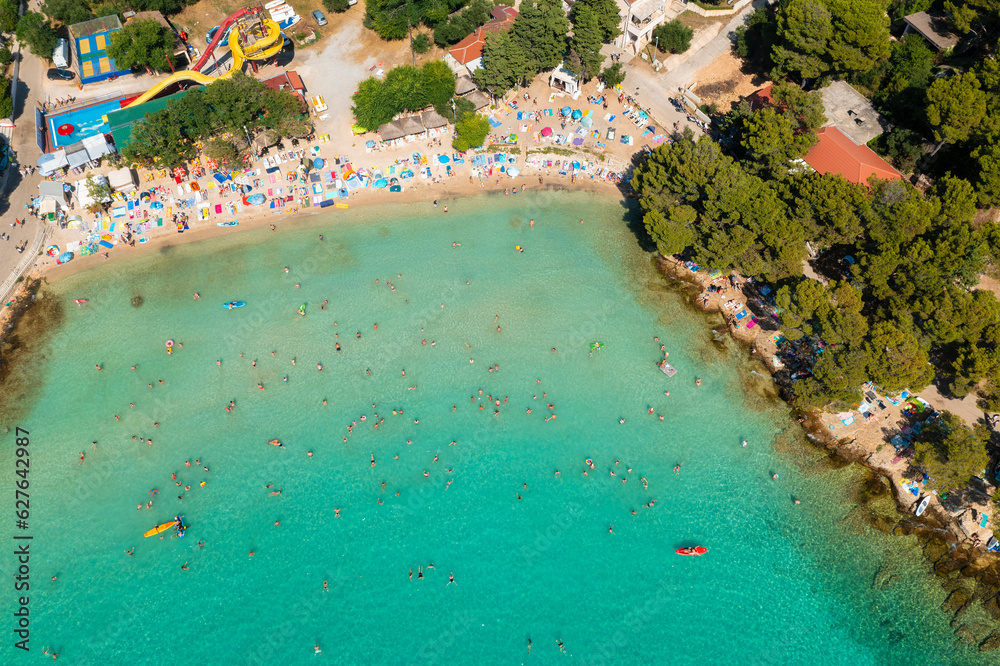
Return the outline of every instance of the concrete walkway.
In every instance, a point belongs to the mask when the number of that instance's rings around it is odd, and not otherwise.
[[[11,164],[4,174],[5,194],[0,205],[0,230],[11,235],[10,241],[0,241],[0,283],[6,280],[25,255],[17,253],[15,247],[21,240],[26,240],[29,248],[42,224],[38,219],[27,215],[25,205],[31,201],[37,193],[37,185],[42,179],[38,173],[22,178],[17,166]],[[46,69],[42,60],[21,49],[16,107],[13,116],[16,125],[8,138],[20,164],[35,165],[40,154],[35,142],[34,110],[42,88],[41,84]],[[14,229],[9,226],[15,218],[27,220],[25,226]]]

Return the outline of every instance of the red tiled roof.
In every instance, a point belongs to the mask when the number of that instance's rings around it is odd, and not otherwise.
[[[306,90],[299,76],[293,71],[284,72],[261,82],[268,88],[275,91],[279,91],[284,89],[298,92]]]
[[[483,26],[477,29],[450,49],[449,52],[456,61],[463,65],[481,57],[485,39],[486,33],[496,33],[510,28],[519,13],[512,7],[499,5],[495,7],[491,13],[492,19]]]
[[[464,65],[482,56],[485,34],[483,28],[478,28],[473,32],[450,49],[449,52],[460,64]]]
[[[774,98],[770,95],[774,84],[769,84],[769,85],[753,93],[746,98],[750,102],[751,110],[756,111],[761,109],[770,107],[774,105]]]
[[[287,71],[286,73],[289,81],[294,89],[300,91],[304,91],[305,87],[302,81],[297,72],[293,71]]]
[[[849,182],[865,184],[871,175],[887,180],[901,179],[902,175],[868,147],[856,145],[844,134],[834,126],[826,126],[818,131],[819,141],[803,159],[820,174],[835,173],[842,175]]]
[[[491,16],[494,21],[507,22],[512,22],[520,14],[517,10],[510,6],[500,5],[496,5],[491,12]]]

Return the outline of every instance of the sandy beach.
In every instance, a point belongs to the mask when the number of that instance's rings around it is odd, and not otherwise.
[[[58,265],[51,257],[41,257],[28,276],[44,277],[46,281],[54,282],[114,259],[154,251],[166,246],[195,242],[260,228],[273,224],[279,229],[290,227],[303,220],[324,214],[333,219],[346,211],[332,207],[300,209],[296,206],[275,213],[268,209],[261,209],[257,212],[244,212],[236,216],[239,222],[238,227],[219,227],[213,221],[197,222],[182,234],[165,226],[163,230],[149,236],[148,242],[131,246],[121,243],[108,252],[108,260],[99,254],[78,257],[68,264]],[[598,192],[614,196],[621,196],[620,188],[611,181],[580,179],[574,184],[569,177],[542,176],[543,185],[522,179],[515,181],[505,177],[497,184],[489,178],[482,186],[478,181],[471,183],[465,178],[458,176],[437,182],[421,181],[397,193],[391,193],[367,189],[351,197],[350,206],[356,208],[392,204],[426,203],[438,200],[441,215],[449,202],[461,198],[481,195],[504,196],[504,191],[515,187],[520,192],[526,189],[572,190]]]

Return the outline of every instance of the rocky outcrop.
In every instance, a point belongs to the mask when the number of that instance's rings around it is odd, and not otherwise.
[[[942,605],[942,608],[945,612],[953,614],[956,619],[965,613],[968,608],[972,598],[972,594],[963,588],[958,588],[951,593]]]

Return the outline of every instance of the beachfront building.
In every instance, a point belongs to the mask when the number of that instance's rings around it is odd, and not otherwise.
[[[812,169],[822,174],[831,173],[839,174],[852,183],[865,185],[871,176],[885,180],[902,179],[901,174],[867,146],[855,144],[847,135],[834,126],[822,127],[817,133],[820,139],[803,159]]]
[[[944,51],[954,48],[959,42],[959,37],[948,30],[948,20],[945,14],[937,12],[919,12],[906,16],[902,19],[906,25],[903,35],[915,32],[919,34],[937,51]]]
[[[580,82],[577,76],[566,68],[565,63],[561,63],[559,67],[555,68],[550,74],[549,79],[549,86],[570,95],[575,99],[580,92],[581,88]]]
[[[491,12],[491,20],[476,30],[451,48],[443,59],[457,75],[469,74],[482,67],[482,53],[486,35],[490,33],[496,33],[510,29],[519,13],[512,7],[498,4]]]
[[[827,123],[833,125],[859,146],[866,144],[883,133],[888,128],[888,123],[874,108],[869,100],[845,81],[837,80],[819,91],[823,102]]]
[[[901,179],[902,175],[865,144],[884,132],[886,122],[865,97],[844,81],[836,81],[820,91],[823,102],[827,125],[818,130],[818,141],[804,158],[795,162],[823,174],[836,172],[852,183],[865,184],[870,176],[888,180]],[[772,84],[750,94],[746,99],[754,112],[776,105],[772,92]]]
[[[431,109],[420,114],[398,118],[379,127],[378,133],[383,142],[401,141],[408,142],[427,138],[445,133],[449,120]]]
[[[111,35],[122,29],[122,24],[116,15],[97,18],[69,26],[68,30],[73,61],[77,68],[81,84],[93,83],[129,73],[129,70],[119,70],[112,59],[107,56],[106,51],[111,42]]]
[[[669,4],[666,0],[616,0],[620,11],[622,34],[618,37],[616,44],[619,48],[637,53],[646,45],[652,41],[652,32],[656,27],[677,15],[678,11],[668,10]]]
[[[262,83],[268,88],[277,92],[284,90],[288,91],[295,95],[299,100],[304,113],[308,108],[305,96],[306,89],[303,82],[296,71],[286,71],[268,79],[262,80]]]

